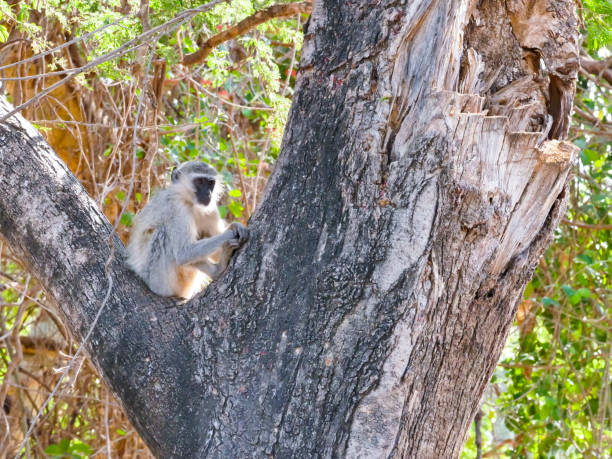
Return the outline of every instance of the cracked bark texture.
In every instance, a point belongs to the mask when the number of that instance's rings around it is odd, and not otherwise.
[[[237,253],[223,277],[185,305],[154,296],[124,265],[125,250],[94,203],[31,126],[18,117],[0,127],[0,230],[61,308],[71,329],[82,338],[106,295],[109,279],[113,279],[112,293],[88,346],[89,353],[148,445],[158,457],[457,457],[483,391],[498,359],[523,290],[565,209],[565,188],[576,149],[562,140],[567,130],[578,57],[574,5],[570,0],[500,1],[315,2],[306,32],[299,77],[281,153],[263,201],[250,222],[251,241]]]

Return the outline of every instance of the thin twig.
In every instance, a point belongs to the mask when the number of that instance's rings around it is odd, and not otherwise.
[[[103,26],[91,32],[85,34],[56,47],[41,53],[35,55],[25,59],[1,66],[0,65],[0,70],[2,70],[37,60],[42,58],[46,56],[69,46],[80,41],[88,39],[91,36],[106,29],[107,28],[117,24],[127,18],[129,16],[124,16],[111,23]],[[27,41],[24,39],[18,39],[20,40]]]
[[[105,405],[105,419],[104,417],[105,425],[106,448],[107,450],[107,459],[111,459],[111,453],[112,451],[110,439],[109,418],[109,393],[107,388],[106,392]]]
[[[27,43],[31,43],[31,41],[30,39],[22,38],[16,38],[14,39],[0,44],[0,50],[11,45],[23,42]]]
[[[481,426],[482,418],[484,414],[480,408],[475,416],[474,420],[475,428],[475,442],[477,453],[476,459],[482,459],[482,437]]]
[[[200,90],[210,96],[219,100],[223,103],[236,108],[251,110],[268,111],[274,111],[274,108],[270,107],[254,106],[249,106],[238,104],[231,102],[227,99],[225,99],[214,93],[206,89],[205,87],[195,80],[190,78],[190,80],[194,85],[198,86],[199,90]]]
[[[572,221],[566,219],[562,219],[562,223],[566,224],[570,226],[577,227],[585,229],[594,230],[612,230],[612,224],[588,224],[580,222]]]

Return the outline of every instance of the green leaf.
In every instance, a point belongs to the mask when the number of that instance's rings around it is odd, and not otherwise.
[[[553,306],[560,307],[560,303],[557,301],[551,298],[547,297],[543,297],[542,300],[542,304],[544,304],[546,306],[555,305]]]
[[[44,452],[49,455],[54,456],[60,456],[64,455],[67,451],[59,445],[57,444],[52,444],[46,447],[44,451]]]
[[[581,288],[576,291],[576,293],[582,298],[590,298],[591,296],[591,291],[587,288]]]
[[[582,137],[581,137],[574,140],[573,143],[580,148],[583,149],[586,147],[586,140]]]
[[[591,264],[593,263],[593,259],[588,255],[585,253],[581,254],[576,257],[576,260],[580,261],[586,264]]]
[[[5,25],[0,25],[0,43],[6,42],[7,38],[8,40],[9,34],[8,30]]]
[[[534,286],[532,282],[528,283],[523,294],[523,298],[525,299],[529,299],[532,295],[534,291]]]
[[[73,440],[70,447],[70,451],[74,453],[81,453],[87,456],[89,456],[93,454],[93,450],[90,445],[84,443],[77,440]]]
[[[228,207],[230,211],[235,217],[240,218],[242,214],[243,208],[242,204],[236,201],[232,200],[228,206]]]
[[[17,20],[20,22],[25,22],[27,21],[29,16],[28,7],[27,5],[22,4],[19,11],[17,15]]]
[[[120,223],[125,226],[131,227],[134,214],[128,211],[126,211],[121,217]]]
[[[228,192],[229,196],[234,197],[240,197],[242,194],[240,190],[238,189],[233,189]]]
[[[597,202],[605,201],[611,196],[602,193],[600,194],[594,194],[591,199],[592,201]]]
[[[577,293],[574,294],[569,297],[570,304],[575,305],[576,305],[580,302],[581,298],[581,296]]]
[[[564,285],[561,287],[566,296],[570,297],[575,294],[575,290],[571,288],[571,287],[567,285]]]
[[[67,439],[63,439],[57,444],[51,444],[45,449],[45,453],[53,456],[57,456],[61,457],[69,453],[70,441]]]

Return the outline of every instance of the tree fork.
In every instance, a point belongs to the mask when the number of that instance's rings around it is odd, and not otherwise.
[[[251,240],[235,257],[225,275],[185,305],[153,295],[123,264],[124,249],[100,211],[32,127],[18,117],[0,127],[0,230],[62,310],[71,329],[82,338],[106,293],[108,275],[114,279],[110,299],[88,346],[92,359],[157,457],[335,456],[364,457],[457,457],[483,391],[496,364],[522,292],[565,209],[565,188],[576,148],[558,139],[565,135],[578,60],[574,3],[539,0],[528,13],[520,3],[486,0],[477,6],[472,2],[315,3],[306,33],[298,82],[279,158],[260,207],[250,221]],[[529,23],[538,14],[547,31],[530,35]]]

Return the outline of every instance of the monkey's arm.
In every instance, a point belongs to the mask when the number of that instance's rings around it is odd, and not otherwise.
[[[220,248],[226,243],[236,238],[235,234],[232,230],[228,230],[219,235],[184,244],[179,247],[176,254],[176,260],[179,265],[196,265],[200,263],[205,262],[207,257]]]
[[[221,234],[209,238],[205,238],[194,242],[183,243],[178,249],[176,255],[176,260],[179,265],[188,265],[186,264],[197,265],[203,263],[213,264],[206,258],[218,249],[222,248],[222,255],[219,264],[227,264],[234,249],[239,247],[247,241],[249,236],[248,228],[238,222],[233,222],[226,231]]]
[[[218,263],[212,263],[205,255],[203,260],[196,263],[191,264],[214,280],[218,278],[222,272],[226,269],[232,254],[234,250],[242,245],[248,240],[249,232],[247,228],[240,223],[236,222],[231,224],[227,230],[223,233],[221,235],[206,239],[203,241],[208,241],[212,239],[220,238],[228,233],[231,233],[231,238],[226,242],[222,243],[221,250],[221,255]]]

